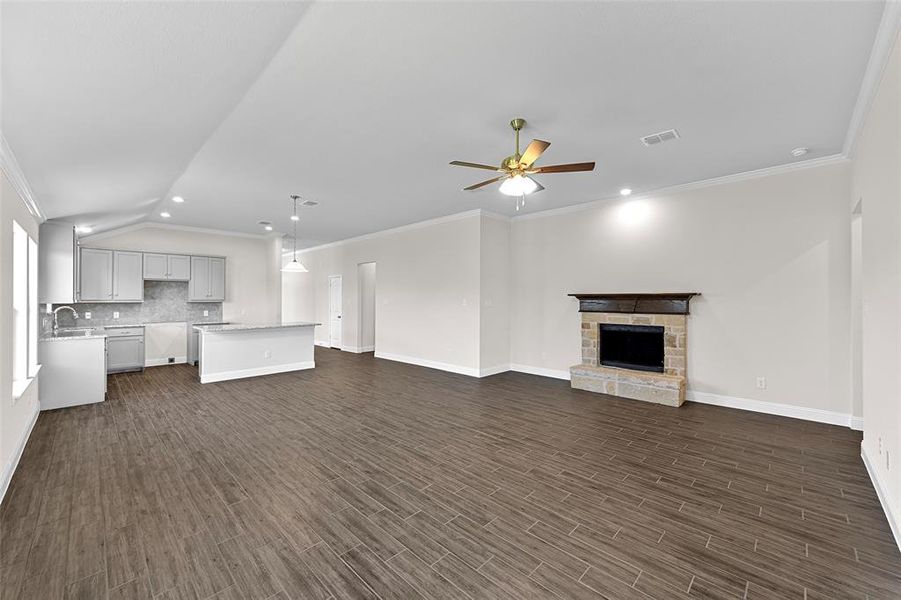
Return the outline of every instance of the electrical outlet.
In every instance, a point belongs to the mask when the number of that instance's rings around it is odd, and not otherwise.
[[[119,319],[120,314],[118,311],[114,311],[113,314],[113,319]]]
[[[758,376],[756,379],[756,387],[759,389],[766,389],[766,377],[764,376]]]
[[[210,316],[209,315],[209,311],[208,310],[204,310],[203,312],[203,316],[206,317]]]
[[[881,455],[883,452],[883,444],[881,436],[879,436],[878,439],[878,453]]]
[[[890,452],[888,451],[886,451],[886,469],[887,471],[890,470]]]
[[[92,318],[91,313],[90,311],[84,313],[84,318],[86,319],[90,319]]]
[[[270,359],[271,357],[271,351],[267,349],[267,350],[264,351],[264,358],[266,359]]]

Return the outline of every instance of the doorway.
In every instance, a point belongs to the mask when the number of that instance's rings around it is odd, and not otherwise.
[[[329,285],[329,344],[331,348],[341,349],[342,345],[342,278],[339,274],[328,277]]]
[[[376,299],[376,262],[358,263],[359,316],[358,341],[358,351],[362,353],[375,351]]]

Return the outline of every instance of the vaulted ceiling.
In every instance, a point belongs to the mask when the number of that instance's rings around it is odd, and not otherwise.
[[[2,130],[47,217],[64,218],[101,230],[141,221],[164,221],[158,213],[168,211],[174,224],[260,234],[259,220],[272,221],[277,232],[290,232],[290,194],[298,193],[321,204],[302,211],[301,246],[340,239],[478,207],[513,215],[513,201],[492,187],[473,194],[460,189],[490,173],[447,166],[454,158],[495,164],[512,152],[511,117],[526,117],[525,140],[535,137],[551,141],[544,164],[597,160],[593,173],[538,176],[546,190],[527,199],[526,213],[611,197],[624,185],[638,192],[793,162],[792,148],[810,147],[806,160],[840,153],[882,13],[883,2],[483,2],[298,2],[72,3],[3,2],[2,10]],[[645,148],[640,136],[676,127],[680,140]],[[176,193],[188,200],[179,206],[170,202]]]

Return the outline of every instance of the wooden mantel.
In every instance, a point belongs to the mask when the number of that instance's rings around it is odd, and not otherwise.
[[[592,293],[574,293],[568,295],[579,299],[579,312],[631,313],[654,314],[689,314],[689,304],[692,297],[701,294],[692,292],[693,293],[657,293],[653,294],[631,293],[606,294]]]

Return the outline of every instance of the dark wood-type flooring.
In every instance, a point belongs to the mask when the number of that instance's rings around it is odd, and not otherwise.
[[[102,404],[42,413],[0,511],[0,600],[77,598],[90,599],[380,598],[387,599],[812,598],[901,598],[901,558],[859,455],[859,434],[846,429],[695,404],[674,409],[571,390],[566,382],[510,373],[481,380],[319,348],[316,370],[201,386],[189,366],[160,367],[111,377],[109,399]]]

